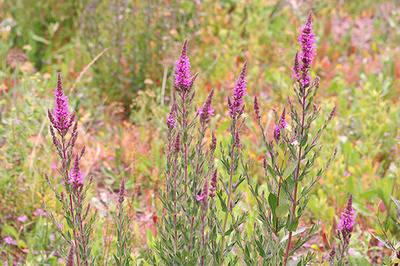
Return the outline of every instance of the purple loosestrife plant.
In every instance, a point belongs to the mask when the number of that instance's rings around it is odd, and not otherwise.
[[[341,218],[339,222],[337,234],[338,241],[339,239],[338,247],[333,246],[330,255],[330,265],[346,265],[346,258],[348,251],[351,235],[354,229],[355,220],[356,216],[356,213],[352,206],[353,198],[351,193],[347,201],[347,206],[341,214]]]
[[[86,195],[92,181],[92,179],[88,180],[82,175],[80,168],[80,161],[85,151],[84,147],[73,157],[74,149],[78,134],[78,121],[75,121],[75,113],[70,114],[68,104],[68,98],[64,93],[60,74],[58,74],[57,87],[56,92],[55,107],[52,111],[48,110],[48,116],[51,123],[50,130],[53,144],[57,151],[60,158],[61,164],[58,172],[62,175],[63,179],[64,190],[60,193],[52,184],[51,180],[46,174],[46,179],[55,195],[57,199],[62,205],[64,213],[64,218],[73,234],[59,226],[61,224],[51,212],[47,210],[56,227],[65,242],[65,260],[69,262],[75,261],[76,265],[90,265],[94,262],[91,256],[90,238],[93,224],[96,218],[96,213],[92,214],[90,205],[86,203]],[[73,124],[73,127],[69,137],[67,137]],[[69,254],[66,250],[69,249]]]
[[[211,231],[207,214],[212,203],[208,195],[209,182],[215,170],[213,162],[216,145],[216,140],[213,134],[209,148],[205,145],[205,140],[208,129],[208,124],[214,113],[212,102],[214,91],[212,90],[203,105],[195,111],[193,106],[194,90],[193,86],[197,75],[191,75],[190,66],[187,50],[187,41],[185,41],[180,57],[176,63],[174,78],[174,94],[172,106],[166,121],[168,132],[168,143],[166,151],[165,187],[160,196],[163,206],[163,219],[158,228],[159,240],[155,246],[156,256],[149,258],[155,263],[161,262],[167,265],[180,265],[184,264],[191,265],[197,264],[208,265],[210,260],[209,253],[210,241],[216,241],[205,231]],[[215,179],[212,189],[217,189]]]
[[[226,149],[221,145],[221,160],[228,180],[222,182],[223,190],[217,192],[218,197],[222,208],[223,217],[221,229],[219,231],[221,235],[218,246],[217,252],[215,255],[216,261],[213,263],[220,265],[224,262],[226,255],[238,241],[240,233],[238,229],[244,222],[247,213],[244,213],[240,216],[235,215],[233,210],[241,200],[241,194],[238,189],[240,185],[245,179],[239,164],[242,157],[242,146],[240,140],[240,133],[246,118],[243,117],[244,109],[244,98],[246,91],[247,80],[246,79],[247,61],[245,62],[232,92],[232,98],[228,98],[228,108],[231,121],[230,128],[230,139]],[[234,263],[232,260],[228,263]],[[222,194],[222,191],[227,192]]]
[[[295,81],[294,92],[296,100],[294,104],[289,97],[287,106],[280,117],[276,116],[276,121],[273,133],[272,142],[268,140],[261,121],[260,106],[256,97],[254,103],[255,117],[262,134],[262,140],[265,144],[266,148],[263,165],[265,176],[265,181],[268,187],[268,194],[261,191],[260,184],[247,175],[249,188],[256,200],[260,223],[255,224],[255,230],[260,236],[257,241],[247,243],[244,251],[246,264],[286,265],[293,254],[307,242],[313,235],[316,229],[315,225],[298,229],[299,221],[307,206],[309,194],[312,188],[326,172],[336,153],[336,149],[333,155],[324,166],[313,171],[315,162],[319,155],[321,147],[319,140],[322,133],[335,114],[335,107],[334,107],[320,129],[312,130],[315,121],[319,116],[320,110],[314,102],[316,93],[319,87],[319,80],[317,76],[312,83],[310,71],[315,54],[315,38],[312,27],[312,16],[311,11],[305,25],[301,30],[299,41],[301,48],[300,53],[296,53],[293,70]],[[299,264],[304,265],[313,258],[309,252],[305,257],[301,258]],[[246,174],[249,165],[242,162]],[[301,234],[294,243],[293,235]]]
[[[399,264],[400,256],[400,242],[396,236],[390,232],[388,227],[386,223],[379,218],[379,211],[376,211],[377,216],[376,216],[379,227],[381,232],[381,236],[371,233],[371,235],[375,238],[387,248],[391,250],[392,254],[390,258],[390,262],[395,266]],[[390,195],[390,197],[394,204],[395,210],[389,217],[394,222],[394,226],[395,230],[400,231],[400,200],[395,198],[394,196]],[[398,184],[395,181],[393,188]]]
[[[132,264],[132,259],[130,255],[132,247],[132,238],[131,229],[129,228],[130,224],[130,220],[128,215],[124,211],[124,204],[126,190],[125,189],[125,182],[126,181],[122,180],[119,191],[117,207],[117,212],[115,220],[116,222],[116,232],[117,240],[114,258],[116,265],[120,265],[123,266]]]

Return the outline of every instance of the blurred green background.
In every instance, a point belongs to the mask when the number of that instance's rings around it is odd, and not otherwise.
[[[249,62],[246,135],[242,138],[250,159],[261,163],[264,151],[261,147],[252,109],[252,97],[259,96],[263,113],[262,121],[267,124],[272,116],[272,109],[282,110],[291,91],[291,68],[296,51],[298,30],[310,9],[314,14],[314,28],[317,39],[317,55],[313,70],[322,79],[317,101],[326,115],[335,103],[338,107],[338,115],[323,138],[324,147],[318,163],[324,164],[335,146],[340,150],[328,173],[315,188],[306,219],[322,222],[318,235],[308,248],[323,253],[332,239],[339,214],[349,193],[353,193],[357,214],[357,229],[352,240],[352,257],[359,265],[380,264],[389,253],[369,233],[382,234],[378,221],[382,222],[390,237],[400,237],[392,219],[395,211],[389,195],[399,198],[399,136],[398,123],[400,116],[399,94],[400,80],[400,4],[396,1],[331,1],[203,0],[52,0],[42,1],[20,0],[0,0],[0,196],[0,260],[32,265],[57,265],[62,263],[57,251],[60,241],[50,223],[40,210],[45,204],[53,209],[59,209],[44,179],[44,172],[56,178],[56,158],[48,133],[47,109],[52,107],[57,71],[62,73],[66,93],[70,99],[70,105],[77,111],[80,123],[78,146],[87,145],[86,159],[82,162],[85,173],[95,177],[95,187],[92,192],[92,203],[99,211],[101,218],[96,229],[94,253],[105,266],[109,264],[114,243],[112,217],[115,206],[115,193],[122,178],[126,179],[130,197],[130,211],[137,255],[147,250],[149,241],[156,237],[155,224],[160,211],[157,193],[163,179],[165,124],[171,97],[173,67],[183,41],[189,39],[189,51],[193,72],[199,72],[196,102],[199,106],[211,88],[215,88],[216,117],[211,121],[219,139],[224,138],[229,123],[225,99],[232,89],[235,78],[245,58]],[[251,211],[254,205],[250,196],[246,196],[246,204],[242,207]],[[5,237],[11,237],[17,242],[7,245]],[[254,168],[252,174],[258,176],[260,170]]]

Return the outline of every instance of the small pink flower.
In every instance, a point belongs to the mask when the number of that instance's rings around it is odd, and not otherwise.
[[[57,261],[61,263],[65,263],[65,262],[62,258],[58,258],[58,260]]]
[[[27,216],[25,215],[21,216],[16,219],[21,222],[25,222],[27,220]]]
[[[201,194],[202,195],[196,195],[196,200],[199,201],[203,200],[204,198],[205,197]]]
[[[47,216],[47,213],[45,211],[41,209],[37,209],[33,214],[33,215],[38,216]]]
[[[4,238],[4,242],[7,244],[11,245],[15,245],[16,247],[17,243],[12,237],[8,237],[8,236]]]

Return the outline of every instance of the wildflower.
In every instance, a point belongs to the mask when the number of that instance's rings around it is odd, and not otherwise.
[[[174,109],[174,106],[172,106],[168,117],[167,117],[166,121],[168,129],[170,130],[175,127]]]
[[[17,245],[17,243],[12,237],[8,237],[8,236],[4,238],[4,242],[7,244],[12,245]]]
[[[27,216],[25,215],[23,216],[21,216],[16,219],[21,222],[25,222],[27,220]]]
[[[47,216],[47,214],[44,210],[40,209],[38,209],[32,214],[36,216],[38,215],[41,216]]]
[[[189,91],[193,82],[191,78],[190,69],[190,63],[189,59],[187,55],[187,40],[186,40],[183,45],[180,58],[176,61],[176,67],[174,68],[175,72],[174,76],[175,78],[175,89],[180,92],[184,92],[185,93]]]
[[[239,148],[240,148],[241,144],[240,143],[241,139],[240,138],[240,134],[238,130],[236,130],[235,133],[235,146]]]
[[[348,199],[346,209],[342,212],[341,217],[341,219],[339,223],[338,230],[342,232],[343,236],[344,235],[350,234],[353,230],[355,219],[356,213],[354,209],[352,207],[352,196],[351,193]]]
[[[217,138],[216,140],[215,134],[216,133],[212,132],[212,137],[210,147],[211,152],[214,152],[216,148],[217,142]]]
[[[68,254],[67,261],[66,265],[69,266],[73,266],[74,264],[74,245],[73,247],[72,243]]]
[[[75,187],[83,186],[84,184],[82,175],[80,170],[79,161],[80,156],[76,156],[74,162],[73,168],[71,170],[69,183],[73,183]]]
[[[299,38],[298,36],[299,43],[301,46],[301,51],[299,56],[300,64],[299,68],[295,66],[295,70],[295,75],[299,74],[299,81],[304,88],[309,86],[311,79],[309,73],[313,59],[316,54],[315,39],[314,41],[315,36],[312,27],[312,13],[310,12],[305,26],[301,28],[301,32]],[[296,70],[296,68],[299,69],[301,70]]]
[[[247,82],[246,77],[247,62],[246,60],[242,69],[239,77],[234,87],[232,94],[233,98],[231,103],[230,98],[228,101],[229,111],[230,117],[234,117],[238,114],[240,114],[241,110],[243,107],[243,102],[244,104],[243,97],[245,96],[246,90],[246,86]]]
[[[203,106],[199,108],[199,112],[200,118],[201,123],[204,124],[208,122],[213,115],[214,117],[214,110],[211,105],[213,98],[214,90],[212,89],[206,100],[206,101]]]
[[[209,196],[210,197],[212,198],[215,197],[215,193],[217,186],[217,171],[218,171],[216,168],[211,179],[211,184]]]
[[[332,264],[334,261],[334,259],[336,254],[336,250],[334,246],[332,246],[332,248],[329,254],[329,260]]]
[[[58,72],[57,88],[54,94],[56,95],[55,102],[55,107],[52,113],[49,110],[48,115],[50,120],[53,125],[57,130],[61,136],[65,136],[71,126],[74,119],[74,113],[69,113],[68,108],[68,97],[64,94],[62,86],[61,74]]]
[[[277,141],[279,141],[281,134],[282,131],[285,130],[287,123],[285,119],[285,108],[282,113],[281,118],[279,120],[277,125],[275,125],[274,130],[274,139]]]
[[[259,120],[260,120],[261,116],[260,115],[260,111],[258,101],[256,95],[254,98],[254,110],[256,115],[256,119]]]
[[[174,152],[178,153],[180,150],[181,145],[180,147],[181,138],[180,140],[180,136],[179,132],[176,136],[174,144]]]
[[[125,188],[125,180],[123,179],[120,186],[119,194],[119,198],[118,200],[119,204],[122,204],[124,200]]]
[[[296,53],[294,63],[294,65],[292,69],[292,70],[294,74],[292,77],[294,79],[299,80],[300,78],[300,71],[299,56],[297,51]]]
[[[202,195],[196,195],[196,200],[202,203],[204,207],[207,203],[208,193],[208,181],[209,180],[205,179],[203,187],[201,194]]]

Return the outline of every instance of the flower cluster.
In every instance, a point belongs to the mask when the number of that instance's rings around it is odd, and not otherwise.
[[[50,120],[52,124],[63,138],[66,135],[74,120],[75,113],[69,113],[68,108],[68,97],[64,93],[62,85],[61,75],[62,74],[58,73],[57,84],[57,88],[54,93],[56,97],[55,100],[55,108],[53,108],[53,111],[48,113]]]
[[[275,125],[273,133],[274,133],[274,139],[278,142],[281,136],[282,131],[284,131],[286,127],[287,123],[285,119],[285,109],[284,109],[280,118],[277,124],[278,125]]]
[[[170,130],[175,127],[174,109],[174,105],[172,105],[169,115],[166,120],[166,123],[169,130]]]
[[[196,200],[200,202],[204,205],[208,204],[207,203],[207,199],[209,194],[208,193],[208,179],[205,179],[204,182],[202,191],[200,195],[196,195]]]
[[[75,158],[73,166],[72,170],[71,168],[69,183],[74,185],[74,187],[76,187],[83,186],[84,184],[83,177],[80,170],[80,162],[79,164],[80,157],[77,155]]]
[[[338,230],[344,234],[348,234],[352,232],[354,228],[356,213],[352,206],[352,195],[350,195],[348,199],[346,208],[345,209],[341,214],[341,218],[338,226]]]
[[[312,26],[312,13],[310,12],[305,26],[301,28],[301,33],[298,38],[299,42],[298,42],[301,46],[301,50],[300,54],[296,54],[294,66],[293,70],[295,78],[297,79],[304,88],[308,87],[310,85],[311,79],[309,72],[315,55],[316,55],[315,37]]]
[[[205,123],[209,122],[209,121],[214,114],[214,110],[212,106],[211,106],[213,98],[214,90],[213,88],[207,98],[206,103],[205,101],[204,105],[199,108],[199,114],[201,123]]]
[[[232,102],[228,97],[228,101],[229,113],[231,117],[236,117],[236,115],[243,113],[244,107],[243,105],[244,101],[243,99],[246,93],[246,87],[247,83],[246,76],[247,62],[246,60],[242,69],[238,79],[235,85],[234,86],[232,93]]]
[[[211,184],[209,196],[210,197],[212,198],[215,197],[215,192],[217,188],[217,175],[218,171],[216,168],[215,170],[212,177],[210,186]]]
[[[177,61],[174,69],[175,71],[174,78],[175,76],[175,89],[180,92],[184,92],[185,93],[189,91],[191,87],[193,82],[193,78],[191,77],[190,68],[190,63],[189,59],[187,55],[187,40],[186,40],[183,45],[180,57]]]

